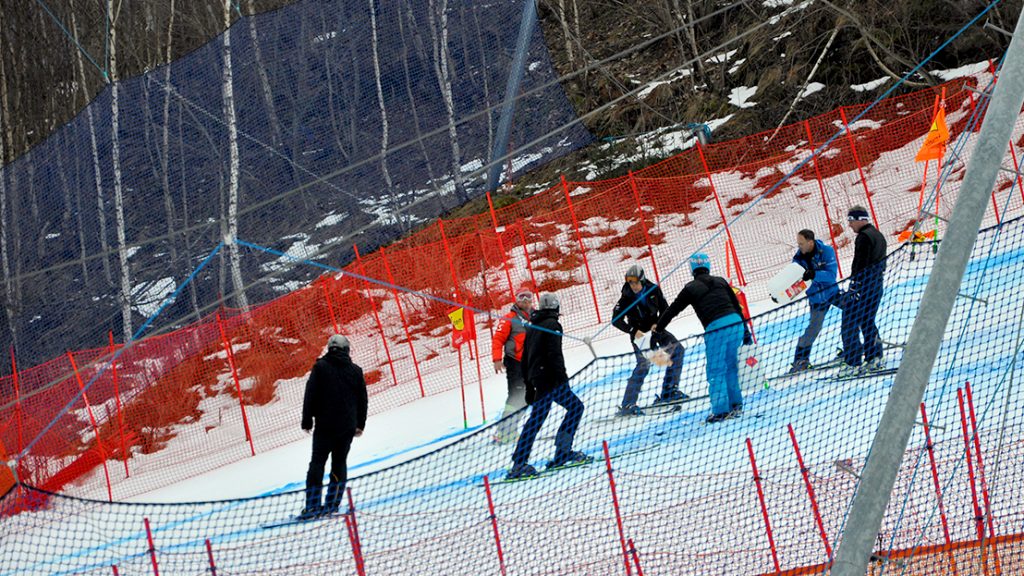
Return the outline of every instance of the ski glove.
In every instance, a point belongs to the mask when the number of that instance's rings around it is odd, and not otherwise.
[[[526,387],[525,400],[528,405],[532,405],[536,399],[536,390],[532,385],[527,385]]]
[[[753,340],[751,332],[749,330],[745,330],[744,332],[743,343],[745,345],[751,345],[753,344]]]
[[[302,430],[307,431],[308,431],[312,430],[313,426],[313,424],[312,419],[303,419],[301,426]]]
[[[816,273],[814,268],[809,268],[803,273],[802,278],[803,281],[810,281],[814,279]]]

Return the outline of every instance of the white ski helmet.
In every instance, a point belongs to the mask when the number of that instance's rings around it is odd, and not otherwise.
[[[552,292],[545,292],[540,295],[538,303],[538,310],[553,310],[557,312],[559,310],[560,304],[559,300],[556,294]]]
[[[346,350],[350,349],[350,344],[348,339],[344,335],[338,334],[333,334],[329,339],[327,345],[328,350],[336,348]]]

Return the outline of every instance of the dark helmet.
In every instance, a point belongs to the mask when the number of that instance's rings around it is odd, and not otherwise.
[[[644,270],[641,266],[637,264],[632,264],[626,271],[624,275],[626,282],[630,281],[631,279],[635,279],[640,282],[642,282],[646,279]]]

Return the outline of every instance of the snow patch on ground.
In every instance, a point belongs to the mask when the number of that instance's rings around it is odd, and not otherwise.
[[[749,108],[754,106],[758,103],[749,101],[749,98],[753,97],[757,91],[757,87],[750,87],[742,86],[731,89],[728,100],[730,104],[740,108]]]

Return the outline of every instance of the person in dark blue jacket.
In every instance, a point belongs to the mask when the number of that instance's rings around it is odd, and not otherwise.
[[[813,231],[805,229],[798,232],[797,237],[798,250],[791,260],[805,269],[802,280],[812,282],[806,293],[810,314],[809,324],[798,341],[793,363],[789,373],[796,373],[810,368],[810,357],[813,344],[820,332],[830,307],[839,305],[839,290],[837,284],[838,266],[834,249],[815,239]]]
[[[851,268],[851,282],[850,289],[844,298],[842,323],[843,359],[845,364],[841,373],[845,375],[855,375],[865,371],[877,371],[885,368],[882,345],[875,320],[884,289],[884,273],[886,266],[887,244],[885,237],[870,222],[867,209],[861,206],[854,206],[848,212],[849,227],[856,233],[854,257]]]
[[[627,382],[624,396],[618,412],[619,416],[643,415],[643,410],[636,404],[644,381],[650,369],[651,361],[643,355],[637,343],[644,333],[649,332],[661,314],[669,307],[660,287],[648,280],[641,265],[633,264],[626,271],[620,297],[613,310],[613,325],[630,336],[630,340],[637,363]],[[655,404],[679,401],[688,397],[678,389],[684,351],[683,347],[673,335],[663,329],[655,339],[652,334],[651,349],[662,347],[669,355],[672,363],[666,368],[661,394],[656,397]]]

